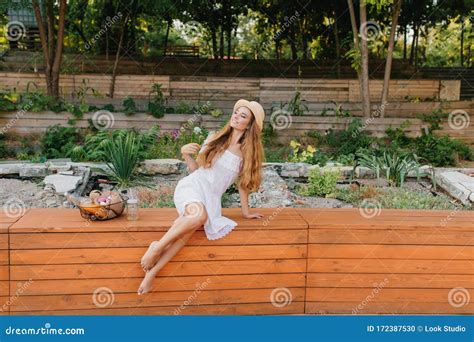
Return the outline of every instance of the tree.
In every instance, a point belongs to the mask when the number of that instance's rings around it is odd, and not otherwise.
[[[42,48],[44,56],[45,71],[47,94],[51,96],[58,97],[59,95],[59,86],[60,72],[63,50],[66,6],[67,6],[66,0],[59,0],[59,18],[57,21],[54,13],[55,1],[53,0],[45,0],[45,18],[43,18],[38,0],[32,0],[32,4],[38,26]]]
[[[392,19],[389,42],[386,61],[384,76],[384,81],[382,91],[381,103],[380,110],[380,117],[385,117],[385,111],[389,90],[389,83],[391,76],[392,61],[393,55],[394,46],[396,30],[403,0],[396,0],[392,7]]]

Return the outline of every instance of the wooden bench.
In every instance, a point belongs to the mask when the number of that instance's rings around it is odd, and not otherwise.
[[[470,211],[401,210],[385,209],[380,210],[352,209],[297,209],[309,225],[308,257],[305,313],[335,314],[466,314],[474,312],[474,303],[463,296],[474,294],[474,213]],[[468,302],[456,308],[465,298]]]
[[[70,209],[31,209],[15,223],[2,218],[0,238],[0,300],[13,297],[20,287],[23,293],[10,302],[10,315],[107,314],[230,315],[239,314],[473,314],[474,304],[468,301],[459,305],[459,294],[474,295],[474,213],[470,211],[391,210],[384,209],[374,214],[356,209],[297,209],[291,208],[257,209],[265,215],[263,220],[242,219],[239,209],[224,209],[222,214],[240,223],[230,235],[215,241],[208,241],[202,229],[196,232],[185,247],[157,275],[152,293],[141,296],[135,294],[143,276],[139,261],[150,242],[161,237],[178,215],[174,208],[161,209],[141,209],[139,221],[127,221],[125,216],[110,221],[88,222],[81,218],[78,211]]]
[[[170,55],[184,57],[184,56],[199,57],[199,46],[193,45],[167,45],[165,51],[165,55],[168,56]]]
[[[289,208],[281,211],[277,221],[265,226],[261,220],[239,219],[240,212],[233,210],[224,210],[224,215],[239,221],[239,229],[223,239],[208,242],[202,229],[195,233],[186,246],[159,274],[154,283],[154,292],[139,297],[136,292],[144,274],[139,265],[139,261],[150,242],[161,237],[177,216],[176,209],[156,209],[142,210],[140,220],[131,223],[123,216],[115,220],[87,224],[76,210],[60,209],[33,209],[10,230],[12,292],[18,283],[33,279],[25,294],[11,306],[11,314],[173,314],[177,312],[184,314],[292,314],[304,312],[304,296],[307,238],[307,225],[294,209]],[[281,307],[273,306],[270,298],[274,288],[288,288],[292,295],[292,303]],[[264,214],[271,215],[274,209],[263,209]],[[109,301],[109,305],[96,304],[99,300]],[[101,288],[106,293],[94,295]]]

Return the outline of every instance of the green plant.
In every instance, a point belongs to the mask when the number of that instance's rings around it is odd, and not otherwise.
[[[301,148],[301,143],[295,140],[291,140],[290,143],[290,147],[292,148],[292,152],[289,161],[292,162],[304,162],[308,163],[312,161],[313,160],[313,156],[316,151],[316,148],[311,145],[308,145],[305,150]]]
[[[100,109],[106,110],[110,112],[115,112],[115,108],[113,104],[106,104]]]
[[[142,178],[136,174],[140,159],[139,149],[140,151],[140,142],[135,132],[131,131],[123,131],[119,134],[117,134],[116,138],[112,140],[106,140],[104,147],[104,157],[110,170],[107,174],[112,181],[116,182],[119,189],[125,189],[134,186],[142,185],[149,186]]]
[[[131,130],[124,129],[118,129],[116,130],[103,130],[86,135],[83,144],[75,146],[71,152],[71,156],[77,160],[100,161],[105,161],[104,157],[105,147],[108,141],[112,141],[125,134]],[[159,131],[159,126],[153,126],[146,132],[138,134],[138,132],[132,131],[137,137],[136,139],[139,147],[137,153],[140,160],[144,159],[147,154],[148,149],[155,145]]]
[[[192,112],[192,106],[188,103],[184,101],[180,101],[177,105],[175,109],[175,112],[179,114],[191,114]]]
[[[433,164],[435,166],[441,167],[444,166],[452,166],[456,165],[459,159],[473,160],[473,156],[472,149],[461,141],[453,139],[446,135],[441,137],[436,136],[432,134],[428,134],[414,139],[412,146],[417,155]]]
[[[355,154],[358,150],[371,148],[370,147],[377,141],[368,135],[364,129],[360,119],[354,119],[349,124],[346,130],[340,131],[336,131],[330,128],[325,136],[319,136],[320,143],[328,146],[332,149],[334,156]]]
[[[148,110],[153,117],[157,118],[161,118],[165,115],[166,109],[166,99],[161,89],[162,85],[156,83],[152,85],[152,89],[149,94]]]
[[[318,167],[310,169],[308,179],[308,185],[300,189],[300,193],[304,195],[311,196],[334,197],[336,192],[337,181],[341,178],[342,173],[339,169],[333,170],[325,170],[324,172]]]
[[[6,91],[0,92],[0,111],[13,111],[17,109],[18,104],[20,100],[20,95],[15,89],[12,91]]]
[[[122,106],[123,104],[124,109],[124,113],[128,116],[129,116],[137,112],[137,109],[135,101],[130,97],[126,97],[123,101]]]
[[[41,140],[42,154],[48,158],[57,158],[70,157],[73,150],[81,140],[82,138],[79,132],[76,128],[70,127],[63,127],[57,124],[49,127],[43,136]]]
[[[288,103],[287,108],[291,115],[297,116],[301,116],[308,112],[309,110],[308,106],[306,105],[305,100],[301,98],[301,93],[297,90],[294,95],[290,100]]]
[[[378,180],[382,173],[390,184],[396,186],[402,186],[409,172],[414,171],[417,173],[418,179],[420,175],[418,171],[420,165],[418,164],[416,155],[409,153],[402,153],[386,151],[383,151],[381,156],[376,153],[371,153],[359,152],[356,154],[357,158],[357,165],[371,169],[375,174]]]

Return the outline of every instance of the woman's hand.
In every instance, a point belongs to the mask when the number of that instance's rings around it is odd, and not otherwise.
[[[245,218],[252,219],[256,218],[254,219],[259,219],[264,217],[264,215],[259,213],[244,213],[241,215]]]
[[[183,145],[181,149],[181,153],[184,155],[192,155],[198,153],[201,147],[202,146],[196,143],[188,143],[190,144]]]

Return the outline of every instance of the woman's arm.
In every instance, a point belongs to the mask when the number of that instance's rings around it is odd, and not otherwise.
[[[195,143],[185,144],[181,149],[181,152],[184,159],[190,172],[191,173],[197,169],[198,165],[196,161],[193,157],[194,153],[195,155],[199,150],[201,146],[199,144]]]
[[[262,214],[258,213],[253,213],[253,214],[249,212],[248,199],[248,191],[239,186],[239,192],[241,204],[242,216],[245,218],[262,218],[263,216]]]

